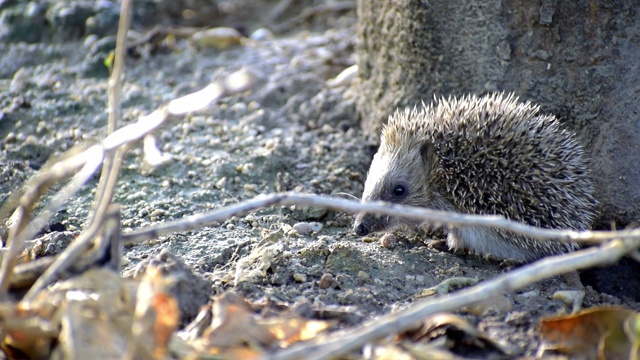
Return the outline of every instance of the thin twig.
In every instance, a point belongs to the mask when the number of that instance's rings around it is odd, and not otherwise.
[[[341,334],[334,338],[324,338],[312,343],[299,343],[269,358],[276,360],[308,359],[313,360],[334,358],[359,348],[371,342],[389,335],[409,329],[420,323],[424,318],[438,312],[457,310],[465,306],[494,297],[498,294],[515,291],[538,281],[573,271],[614,262],[640,246],[640,237],[635,239],[621,240],[614,240],[599,247],[590,248],[566,254],[546,258],[522,267],[475,286],[461,290],[446,296],[423,300],[404,310],[384,316],[347,334]]]
[[[539,228],[510,220],[498,215],[476,215],[434,210],[419,207],[376,202],[364,203],[322,195],[305,194],[292,192],[260,195],[249,200],[202,214],[189,216],[177,221],[163,223],[150,227],[136,230],[122,234],[123,242],[128,243],[137,243],[169,233],[198,229],[206,226],[210,226],[235,216],[239,216],[261,208],[277,205],[288,205],[313,206],[353,213],[366,212],[426,221],[436,224],[464,227],[478,226],[499,228],[541,240],[551,239],[569,242],[595,243],[618,238],[624,239],[640,237],[640,229],[635,229],[616,231],[584,231],[549,229]]]
[[[130,6],[131,0],[123,0],[121,4],[120,15],[116,44],[113,70],[108,83],[108,134],[111,135],[116,131],[118,122],[121,116],[121,97],[122,79],[124,74],[126,49],[127,43],[127,35],[130,24]],[[101,221],[107,206],[112,201],[113,189],[108,186],[116,186],[111,180],[119,175],[119,167],[122,165],[116,161],[116,154],[108,152],[105,158],[96,194],[96,198],[92,210],[92,214],[88,223],[90,224],[96,221]]]

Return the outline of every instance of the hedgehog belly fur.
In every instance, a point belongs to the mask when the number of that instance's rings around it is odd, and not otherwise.
[[[450,230],[447,236],[447,244],[450,249],[455,250],[459,250],[468,249],[474,253],[481,256],[492,256],[499,259],[506,259],[524,262],[533,261],[547,255],[551,255],[576,250],[577,246],[571,243],[562,243],[553,241],[545,242],[541,242],[534,239],[515,234],[500,231],[496,229],[479,227],[463,227]]]

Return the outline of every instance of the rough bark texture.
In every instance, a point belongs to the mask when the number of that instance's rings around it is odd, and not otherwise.
[[[377,142],[381,125],[396,107],[411,105],[442,95],[480,94],[493,91],[515,92],[523,100],[530,100],[540,105],[544,112],[555,114],[566,126],[577,133],[591,157],[597,198],[601,203],[601,216],[596,227],[609,226],[611,221],[624,225],[640,219],[640,104],[638,97],[640,90],[640,2],[596,1],[517,0],[513,1],[469,0],[462,2],[401,0],[392,2],[383,0],[359,0],[359,15],[358,50],[359,62],[358,105],[364,131],[373,142]]]

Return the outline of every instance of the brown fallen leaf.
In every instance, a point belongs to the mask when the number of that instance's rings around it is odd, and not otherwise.
[[[259,324],[267,329],[278,340],[281,347],[287,347],[294,343],[307,340],[312,338],[335,324],[335,322],[331,322],[318,320],[311,320],[299,318],[281,318],[262,319],[258,321]]]
[[[0,305],[0,325],[2,340],[0,346],[5,353],[11,358],[24,358],[37,359],[48,358],[52,344],[58,336],[59,330],[56,323],[50,319],[38,315],[36,309],[24,309],[21,304],[4,303]]]
[[[204,345],[208,348],[234,348],[243,346],[259,348],[271,348],[277,344],[277,339],[264,327],[258,324],[255,319],[241,300],[236,295],[230,294],[225,294],[215,300],[213,308],[214,314],[210,328],[204,334]]]
[[[640,353],[638,343],[638,331],[637,322],[638,314],[631,310],[619,307],[600,307],[583,310],[578,313],[548,318],[541,320],[540,331],[542,342],[540,354],[547,350],[555,350],[576,357],[605,360],[622,359],[640,359]],[[625,327],[630,329],[625,332]]]
[[[53,351],[53,358],[70,359],[123,359],[130,337],[129,333],[121,330],[112,319],[106,316],[106,312],[102,311],[99,302],[88,300],[67,301],[61,309],[61,331],[59,339],[59,344]]]
[[[68,358],[84,358],[89,352],[99,357],[122,357],[123,339],[129,339],[134,306],[132,300],[135,288],[133,284],[122,280],[118,273],[104,268],[93,268],[78,276],[57,283],[41,291],[30,301],[22,301],[18,304],[4,303],[0,304],[0,327],[3,333],[2,348],[13,358],[26,358],[37,359],[63,355]]]
[[[136,353],[141,351],[144,357],[162,358],[166,352],[170,339],[179,323],[179,309],[177,300],[166,291],[172,280],[162,275],[162,271],[155,267],[148,267],[138,289],[136,305],[134,315],[134,321],[132,327],[132,333],[134,337]]]
[[[182,331],[172,341],[172,351],[178,354],[199,357],[211,357],[230,359],[251,359],[266,358],[270,350],[286,347],[294,343],[310,339],[332,326],[336,321],[311,320],[303,318],[294,314],[290,306],[270,306],[263,303],[249,303],[236,294],[229,292],[214,299],[213,304],[204,306],[195,320]],[[262,318],[254,312],[257,308],[269,314],[269,318]]]
[[[633,316],[626,318],[623,325],[624,331],[627,336],[633,344],[635,351],[632,348],[632,354],[638,354],[638,348],[640,348],[640,314],[638,312]],[[637,358],[633,360],[638,360]]]

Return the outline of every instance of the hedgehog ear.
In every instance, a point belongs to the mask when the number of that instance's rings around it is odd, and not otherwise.
[[[432,169],[436,161],[436,156],[435,149],[432,142],[426,140],[420,144],[420,153],[423,163],[425,169],[428,173]]]

